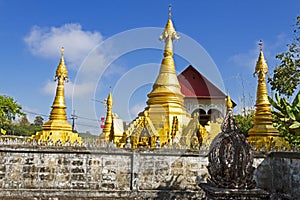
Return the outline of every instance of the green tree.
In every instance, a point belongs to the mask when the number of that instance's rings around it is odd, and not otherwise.
[[[235,120],[240,130],[240,133],[244,134],[246,137],[250,128],[251,129],[254,125],[254,117],[255,111],[253,110],[249,110],[249,111],[243,114],[239,114],[235,115]]]
[[[300,16],[297,16],[297,20],[293,31],[295,35],[295,37],[290,44],[287,45],[288,49],[287,51],[276,55],[276,58],[280,60],[280,65],[275,68],[273,77],[269,78],[268,81],[271,85],[271,89],[276,91],[280,94],[289,97],[293,95],[295,91],[299,86],[300,82],[300,34],[299,36],[300,28]]]
[[[16,117],[17,116],[23,116],[24,114],[21,110],[22,108],[20,104],[19,104],[11,97],[3,95],[0,95],[0,126],[2,126],[7,123],[11,123]]]
[[[300,90],[291,104],[283,97],[279,97],[278,93],[275,95],[275,99],[269,98],[270,103],[274,107],[274,111],[272,111],[274,118],[274,124],[286,141],[287,141],[293,146],[299,146],[300,148]]]
[[[25,115],[21,116],[21,117],[18,121],[18,125],[21,126],[29,126],[30,124],[30,122],[28,120],[26,115]]]
[[[34,125],[37,127],[41,127],[43,124],[43,120],[44,120],[42,116],[36,116],[34,121]]]
[[[274,125],[279,131],[282,136],[293,146],[300,146],[300,93],[298,89],[300,84],[300,20],[300,16],[297,16],[296,25],[295,23],[293,32],[295,36],[289,45],[287,43],[287,51],[276,55],[276,58],[280,60],[280,65],[275,68],[273,77],[269,78],[268,81],[271,85],[271,89],[276,91],[275,98],[269,98],[269,100],[274,109],[272,112],[274,120]],[[297,92],[294,100],[288,102],[286,98],[293,96]]]

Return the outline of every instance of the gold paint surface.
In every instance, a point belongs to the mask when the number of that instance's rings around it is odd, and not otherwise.
[[[112,123],[113,118],[112,115],[112,111],[113,101],[111,92],[108,96],[108,97],[105,103],[106,103],[107,108],[107,112],[104,126],[102,134],[105,134],[105,140],[107,141],[111,141],[113,140],[113,136],[111,135]]]
[[[268,93],[266,83],[266,75],[268,72],[268,67],[264,57],[262,49],[261,49],[257,63],[255,69],[255,73],[258,77],[258,82],[255,107],[256,107],[254,119],[254,127],[248,131],[248,136],[249,134],[248,140],[251,144],[256,146],[257,148],[261,148],[264,144],[265,148],[269,149],[271,144],[275,142],[282,144],[287,144],[283,142],[277,142],[284,140],[279,137],[279,132],[273,125],[272,120],[271,107],[270,103],[268,99]],[[278,144],[274,144],[275,146]]]
[[[67,142],[71,143],[71,144],[76,142],[80,144],[82,143],[82,139],[78,135],[77,133],[72,132],[72,126],[68,123],[65,109],[66,109],[65,99],[64,92],[64,84],[68,79],[68,72],[64,60],[64,50],[62,47],[61,52],[61,57],[60,62],[57,68],[56,73],[54,80],[58,82],[56,90],[56,93],[50,114],[49,120],[43,124],[41,132],[37,132],[32,138],[38,141],[47,142],[51,141],[55,144],[60,141],[63,144]]]

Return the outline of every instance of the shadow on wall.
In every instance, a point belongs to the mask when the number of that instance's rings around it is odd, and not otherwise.
[[[296,199],[300,200],[300,152],[272,152],[263,161],[257,168],[255,172],[255,179],[257,183],[257,187],[261,188],[267,191],[271,194],[271,199],[291,199],[296,200]]]
[[[171,176],[169,180],[162,184],[157,188],[158,192],[157,193],[157,197],[153,199],[161,200],[159,199],[190,199],[205,200],[206,196],[204,192],[201,188],[196,189],[198,191],[192,190],[186,187],[187,183],[186,184],[186,179],[187,178],[182,175],[179,175],[175,176]],[[203,177],[201,177],[199,181],[197,176],[197,182],[203,180]]]

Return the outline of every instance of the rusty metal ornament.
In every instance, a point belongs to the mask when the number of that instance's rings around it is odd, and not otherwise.
[[[242,189],[250,189],[255,187],[255,182],[253,178],[254,167],[252,166],[253,162],[253,156],[251,150],[251,148],[244,135],[240,133],[239,129],[234,119],[232,111],[230,110],[225,118],[221,127],[222,132],[215,138],[211,145],[211,149],[209,153],[209,159],[208,170],[210,177],[208,180],[209,183],[217,187],[223,188]]]

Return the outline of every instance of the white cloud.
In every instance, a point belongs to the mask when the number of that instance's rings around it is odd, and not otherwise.
[[[29,34],[24,38],[24,40],[28,46],[29,50],[35,55],[36,55],[48,58],[59,58],[60,51],[58,50],[63,46],[65,49],[65,56],[69,66],[72,68],[78,68],[81,64],[90,51],[100,43],[103,39],[102,35],[98,32],[84,31],[80,24],[71,23],[69,24],[65,24],[60,27],[56,27],[44,28],[38,26],[34,26],[31,30]]]
[[[273,69],[277,62],[275,55],[279,53],[287,48],[286,45],[288,43],[288,39],[286,35],[284,34],[279,34],[278,36],[277,34],[275,41],[271,41],[265,42],[263,44],[263,48],[264,56],[269,66],[269,68]],[[254,70],[259,54],[259,49],[258,42],[257,40],[254,47],[246,52],[242,53],[239,53],[234,55],[229,58],[229,61],[239,66],[239,68],[248,69]]]
[[[229,62],[230,61],[239,66],[242,68],[253,69],[255,68],[255,64],[258,57],[258,53],[259,51],[258,46],[257,48],[249,50],[248,52],[244,53],[239,53],[234,55],[229,58]]]
[[[88,82],[81,84],[75,84],[71,81],[65,83],[65,97],[67,98],[78,97],[83,96],[90,93],[94,91],[93,84],[89,82]],[[44,87],[43,88],[43,93],[54,97],[57,85],[57,82],[52,81],[48,81]],[[77,91],[73,93],[73,90],[75,90]],[[76,96],[72,96],[75,94],[76,94]]]

